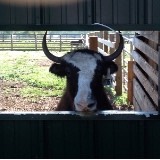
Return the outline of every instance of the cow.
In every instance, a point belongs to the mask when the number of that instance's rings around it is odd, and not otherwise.
[[[50,67],[48,71],[60,77],[66,77],[66,87],[62,97],[55,111],[72,111],[87,112],[87,113],[96,111],[101,110],[112,110],[113,108],[106,94],[102,80],[103,76],[107,74],[109,69],[110,74],[115,73],[118,69],[118,67],[113,60],[114,60],[120,55],[122,51],[124,46],[124,42],[123,38],[121,34],[119,34],[120,38],[119,46],[114,53],[107,56],[105,56],[95,51],[88,49],[79,49],[69,52],[61,57],[56,56],[51,53],[48,48],[46,43],[46,39],[47,31],[46,31],[43,37],[42,45],[43,51],[47,58],[54,62]]]

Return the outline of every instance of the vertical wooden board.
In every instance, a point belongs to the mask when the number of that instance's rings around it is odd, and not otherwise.
[[[64,132],[63,121],[44,121],[44,147],[45,145],[44,150],[44,157],[42,158],[63,158],[64,148]]]
[[[145,126],[143,120],[139,120],[141,121],[128,121],[129,125],[128,130],[129,128],[129,134],[126,136],[129,136],[130,146],[130,153],[131,151],[130,156],[132,158],[143,158],[144,156],[144,147],[145,139],[144,141],[145,132],[144,128]]]
[[[145,139],[144,143],[145,153],[144,158],[151,159],[156,159],[160,157],[160,137],[159,139],[160,131],[160,122],[159,120],[156,120],[152,121],[145,121]]]
[[[105,1],[107,0],[101,0],[101,11],[100,9],[101,13],[101,23],[104,24],[112,24],[113,22],[113,2],[114,1],[110,0]]]
[[[114,134],[113,132],[114,138],[114,144],[115,158],[125,158],[132,157],[131,154],[132,153],[131,149],[130,138],[131,140],[130,133],[130,125],[129,121],[115,121],[114,128]]]
[[[86,9],[86,14],[85,12],[84,17],[86,17],[87,23],[84,24],[91,24],[95,23],[95,14],[94,5],[94,1],[86,1],[86,5],[85,3],[86,7],[85,5]]]
[[[49,11],[46,10],[46,12],[50,12],[48,13],[49,15],[49,23],[52,24],[57,24],[55,25],[60,24],[61,24],[62,18],[61,7],[55,6],[51,6],[53,7],[49,8]]]
[[[28,5],[27,14],[27,24],[29,25],[33,25],[34,24],[34,20],[33,15],[34,15],[34,11],[33,7],[29,6]]]
[[[67,8],[66,4],[63,3],[63,5],[61,5],[61,24],[67,24]]]
[[[152,16],[153,19],[152,24],[160,24],[160,15],[159,17],[160,13],[159,7],[160,5],[160,1],[158,0],[153,0],[153,7],[152,5],[153,9],[153,18]]]
[[[78,24],[79,19],[78,14],[77,0],[75,0],[76,2],[75,3],[67,4],[66,8],[67,6],[67,24]]]
[[[148,4],[146,8],[148,16],[147,19],[147,24],[152,24],[153,22],[153,0],[147,0],[147,2]]]
[[[93,149],[95,148],[94,143],[94,121],[82,121],[80,122],[79,120],[80,126],[80,142],[81,154],[81,158],[89,158],[91,159],[95,158],[94,155],[95,150]]]
[[[25,24],[26,26],[27,22],[28,14],[27,9],[28,9],[27,5],[27,1],[24,1],[24,3],[21,7],[21,5],[13,5],[15,4],[10,5],[11,9],[10,16],[11,14],[11,24],[18,25],[23,25]]]
[[[64,124],[64,132],[65,148],[64,152],[65,158],[74,158],[74,159],[78,157],[79,158],[94,158],[94,154],[93,150],[94,146],[93,141],[93,122],[91,121],[65,121]]]
[[[143,133],[143,128],[140,128],[138,121],[131,121],[127,120],[129,121],[95,121],[95,142],[96,158],[112,158],[110,159],[117,158],[139,158],[143,157]]]
[[[13,151],[14,149],[15,158],[32,158],[31,155],[32,144],[31,140],[34,140],[31,137],[30,126],[30,122],[28,121],[15,121],[14,128],[14,147]],[[37,147],[36,145],[35,147]]]
[[[95,22],[97,22],[101,23],[101,0],[96,0],[95,3]]]
[[[78,10],[78,18],[79,16],[78,24],[83,24],[83,18],[84,14],[83,1],[81,2],[77,2],[78,4],[77,8]]]
[[[113,9],[112,7],[113,11],[113,24],[116,24],[114,25],[118,24],[118,0],[113,0]]]
[[[138,24],[145,24],[145,21],[147,17],[146,18],[147,14],[145,12],[145,8],[146,6],[144,0],[138,0],[137,2],[138,6],[137,6],[138,20]]]
[[[130,0],[129,11],[130,9],[130,24],[137,24],[138,15],[137,14],[137,0]]]
[[[114,122],[112,121],[95,121],[94,131],[95,133],[93,134],[95,134],[94,138],[95,142],[94,146],[95,148],[95,158],[99,159],[103,158],[107,159],[108,158],[115,158],[114,143],[115,142],[114,139]]]
[[[15,155],[15,143],[14,136],[15,138],[14,134],[15,132],[14,125],[14,121],[2,121],[4,122],[3,129],[3,138],[4,138],[2,142],[4,143],[2,145],[2,143],[0,144],[2,148],[3,146],[4,150],[4,157],[2,157],[8,159],[13,158],[17,158]]]
[[[11,15],[10,10],[11,12],[10,7],[11,6],[7,5],[9,2],[9,0],[5,0],[7,1],[7,4],[0,4],[0,25],[3,25],[10,24],[10,19]]]
[[[127,90],[128,94],[127,92],[128,100],[128,102],[131,104],[133,104],[133,82],[134,74],[133,69],[134,61],[128,61],[128,92]]]
[[[130,12],[129,7],[130,5],[129,0],[128,1],[124,0],[120,0],[122,1],[118,1],[118,12],[117,10],[118,14],[118,24],[129,24],[130,18]]]
[[[0,159],[2,159],[6,158],[5,155],[5,145],[4,138],[5,140],[4,126],[4,121],[0,121]]]
[[[64,145],[63,158],[73,158],[71,159],[78,157],[82,154],[80,150],[81,145],[81,141],[80,136],[81,131],[79,127],[80,123],[80,121],[66,121],[63,123],[64,133],[63,131]]]
[[[93,157],[91,157],[93,153],[92,150],[93,145],[92,140],[92,136],[94,136],[90,134],[92,128],[90,128],[90,124],[85,121],[51,121],[47,121],[45,124],[45,135],[44,133],[45,139],[45,158],[91,158]]]
[[[30,149],[31,147],[31,158],[43,158],[44,156],[44,147],[45,149],[44,142],[44,122],[39,120],[40,121],[28,121],[29,124],[30,122],[30,128],[31,144]]]

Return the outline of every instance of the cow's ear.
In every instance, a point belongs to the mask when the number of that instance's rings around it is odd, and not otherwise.
[[[65,73],[64,66],[60,64],[53,63],[50,68],[49,71],[50,72],[58,76],[63,77],[65,76]]]
[[[107,62],[105,65],[105,72],[104,70],[105,73],[103,74],[107,75],[108,71],[109,68],[110,70],[110,74],[112,74],[118,71],[118,67],[116,63],[115,65],[115,62],[111,61],[112,62]]]

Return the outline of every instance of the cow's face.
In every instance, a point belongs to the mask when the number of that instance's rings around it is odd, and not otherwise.
[[[74,107],[76,111],[93,111],[97,109],[97,99],[98,90],[103,87],[102,80],[102,76],[107,74],[107,70],[110,69],[111,74],[117,71],[118,67],[117,66],[113,61],[109,62],[105,62],[102,55],[99,54],[93,51],[87,50],[80,50],[66,54],[63,58],[63,60],[60,64],[56,64],[54,63],[50,68],[50,72],[62,77],[66,76],[67,80],[67,88],[73,98],[74,102]]]
[[[66,76],[67,78],[67,89],[71,95],[73,100],[74,106],[76,111],[93,111],[97,109],[97,102],[98,96],[101,96],[102,91],[103,87],[102,82],[102,76],[107,74],[108,69],[110,69],[111,74],[115,72],[118,68],[116,64],[112,61],[116,58],[121,54],[123,47],[123,45],[124,41],[122,36],[120,33],[120,41],[119,46],[116,51],[112,54],[108,56],[103,56],[99,53],[86,49],[79,50],[71,52],[61,57],[58,57],[50,53],[47,47],[46,40],[46,38],[47,32],[46,32],[43,38],[42,46],[45,54],[49,59],[55,62],[50,68],[50,72],[62,77]]]

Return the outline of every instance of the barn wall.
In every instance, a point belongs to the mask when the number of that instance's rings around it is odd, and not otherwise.
[[[160,4],[160,0],[120,0],[122,1],[116,0],[77,0],[72,4],[48,5],[41,5],[40,0],[38,4],[36,3],[29,6],[29,0],[23,0],[23,6],[21,5],[19,6],[13,3],[13,1],[7,0],[4,2],[0,2],[0,30],[43,30],[47,29],[54,30],[97,30],[103,28],[90,26],[92,24],[96,22],[112,26],[113,28],[121,30],[139,30],[143,29],[148,30],[152,28],[160,29],[160,18],[159,16],[160,12],[159,8]]]
[[[102,114],[94,116],[77,116],[73,114],[74,113],[65,115],[61,114],[56,115],[54,114],[33,114],[28,115],[22,114],[8,114],[0,115],[0,158],[4,159],[5,158],[9,159],[12,158],[20,159],[29,158],[52,158],[99,158],[128,158],[126,159],[135,158],[160,158],[160,141],[159,137],[160,131],[160,122],[159,117],[151,115],[148,119],[145,115],[124,114],[120,114],[112,115],[110,112],[107,116]]]
[[[158,47],[160,43],[159,36],[160,38],[160,32],[158,31],[148,31],[150,32],[144,31],[139,31],[141,32],[137,32],[135,37],[133,41],[133,44],[135,48],[133,52],[132,51],[132,55],[135,61],[133,68],[133,71],[135,76],[133,82],[133,92],[134,98],[133,96],[134,102],[135,110],[144,111],[153,111],[158,110],[158,84],[159,86],[158,77],[158,68],[160,49],[159,51]]]

